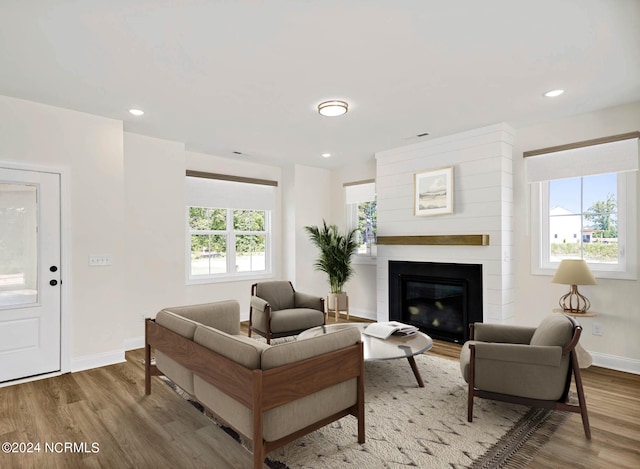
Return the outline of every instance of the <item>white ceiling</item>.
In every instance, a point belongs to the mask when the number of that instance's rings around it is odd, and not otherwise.
[[[372,158],[374,152],[504,121],[517,127],[640,100],[640,1],[636,0],[440,0],[348,0],[250,0],[0,0],[0,94],[16,97],[122,120],[127,131],[183,142],[192,150],[270,164],[298,163],[329,168]],[[315,108],[321,101],[336,98],[350,102],[350,112],[339,118],[320,117]],[[554,99],[541,97],[544,91],[564,87],[566,94]],[[133,106],[145,110],[145,115],[136,119],[126,111]],[[320,156],[327,151],[334,155],[327,160]],[[419,139],[416,135],[425,132],[431,135]]]

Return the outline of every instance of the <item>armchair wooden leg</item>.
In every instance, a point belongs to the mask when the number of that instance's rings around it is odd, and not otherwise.
[[[582,382],[581,377],[580,369],[578,363],[576,354],[575,349],[571,351],[571,357],[575,383],[578,396],[578,399],[583,426],[586,438],[591,440],[591,435],[586,403]]]
[[[469,365],[468,388],[468,422],[473,422],[473,417],[474,382],[475,374],[474,366],[475,358],[475,347],[472,345],[470,345],[470,361]]]
[[[147,342],[145,345],[145,395],[150,395],[151,391],[151,347]]]

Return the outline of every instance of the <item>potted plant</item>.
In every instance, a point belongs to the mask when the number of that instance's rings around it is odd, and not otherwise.
[[[347,294],[342,290],[345,284],[354,272],[351,262],[353,254],[357,251],[358,246],[355,240],[356,229],[340,233],[336,225],[328,225],[324,219],[322,227],[314,226],[304,226],[313,244],[319,249],[320,254],[313,266],[318,270],[324,272],[328,275],[330,290],[328,297],[327,309],[336,312],[336,318],[339,310],[347,310],[348,301]],[[337,298],[337,306],[335,303]]]

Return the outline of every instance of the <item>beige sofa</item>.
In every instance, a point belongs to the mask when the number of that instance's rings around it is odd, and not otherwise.
[[[145,347],[145,394],[151,393],[151,376],[164,374],[239,433],[253,442],[254,468],[261,468],[267,453],[316,429],[350,414],[358,419],[358,443],[364,443],[364,364],[360,332],[354,328],[312,338],[275,345],[268,345],[240,334],[240,319],[239,304],[234,300],[213,303],[162,309],[155,320],[146,320]],[[156,365],[151,364],[151,348],[155,351]]]

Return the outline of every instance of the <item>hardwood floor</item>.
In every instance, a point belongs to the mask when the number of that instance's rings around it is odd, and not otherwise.
[[[0,468],[235,468],[252,467],[250,454],[168,387],[154,378],[151,396],[144,396],[144,372],[141,362],[143,350],[127,352],[127,362],[110,366],[17,385],[0,388],[0,443],[40,443],[39,452],[26,453],[27,447],[16,447],[17,453],[0,453]],[[572,414],[536,456],[529,468],[640,468],[640,376],[594,367],[582,371],[592,432],[592,441],[585,439],[579,414]],[[460,349],[459,345],[436,341],[430,353],[457,361]]]

